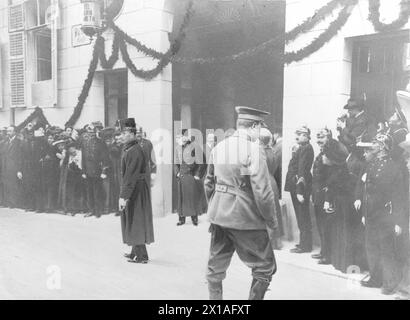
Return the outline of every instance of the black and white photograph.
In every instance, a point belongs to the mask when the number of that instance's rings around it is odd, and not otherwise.
[[[334,300],[410,300],[410,125],[410,0],[0,0],[0,300],[68,300],[163,301],[150,312],[161,318],[190,318],[200,315],[250,315],[256,309],[251,300]],[[201,310],[188,306],[190,301],[203,301]],[[237,301],[221,306],[222,300]],[[321,310],[312,306],[312,315]]]

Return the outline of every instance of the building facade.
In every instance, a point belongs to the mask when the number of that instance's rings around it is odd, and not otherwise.
[[[321,49],[301,61],[284,66],[279,58],[285,47],[284,41],[268,56],[259,55],[230,64],[209,65],[191,64],[170,64],[150,82],[134,76],[120,58],[111,70],[105,70],[98,66],[85,105],[75,127],[81,127],[90,122],[98,120],[111,127],[119,117],[135,117],[156,145],[165,144],[172,146],[173,140],[157,134],[159,129],[172,133],[177,129],[198,128],[203,134],[208,129],[229,129],[235,126],[234,105],[259,106],[273,114],[267,121],[272,130],[283,134],[283,173],[285,175],[296,126],[307,123],[313,133],[325,125],[334,130],[337,117],[343,112],[342,108],[351,94],[365,96],[375,115],[388,115],[394,105],[393,91],[402,88],[408,77],[408,24],[401,30],[384,34],[377,33],[368,19],[368,0],[359,0],[345,26]],[[84,18],[84,7],[80,0],[1,0],[0,5],[0,126],[22,123],[39,105],[50,124],[63,126],[72,114],[87,75],[95,39],[84,35],[80,28]],[[195,0],[196,9],[180,52],[181,56],[222,56],[234,54],[268,40],[296,26],[329,1],[327,0],[297,0],[277,1],[247,0]],[[129,35],[149,47],[164,53],[170,46],[170,37],[180,26],[187,0],[112,0],[107,3],[118,3],[113,14],[115,23]],[[153,193],[154,214],[161,215],[171,212],[173,207],[173,178],[172,163],[161,163]],[[295,50],[304,46],[327,28],[335,14],[286,46],[286,51]],[[151,69],[158,62],[128,45],[129,57],[138,68]],[[382,1],[381,12],[386,21],[397,18],[400,0]],[[114,33],[108,29],[104,34],[106,54],[110,55]],[[163,158],[163,150],[156,149],[158,159]],[[290,203],[285,192],[283,201]]]

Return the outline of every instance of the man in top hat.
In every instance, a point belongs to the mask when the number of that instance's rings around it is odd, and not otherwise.
[[[301,126],[296,131],[296,144],[293,148],[292,153],[292,157],[289,163],[286,178],[284,190],[290,192],[300,234],[300,239],[299,244],[290,252],[299,253],[311,252],[312,248],[312,226],[309,208],[310,198],[312,186],[312,176],[311,171],[314,158],[314,153],[312,145],[310,143],[310,129],[306,126]]]
[[[355,148],[357,142],[362,141],[370,141],[376,135],[377,129],[374,120],[366,113],[365,108],[364,102],[362,100],[354,99],[350,98],[344,108],[348,112],[348,116],[340,117],[337,122],[337,129],[339,133],[339,141],[343,143],[350,151]]]
[[[361,176],[360,182],[357,187],[355,206],[356,210],[361,210],[363,216],[362,221],[365,226],[366,248],[371,278],[367,281],[362,281],[362,285],[368,287],[382,288],[382,294],[393,294],[401,279],[400,271],[397,258],[397,237],[402,235],[405,218],[408,214],[403,203],[402,177],[400,165],[391,158],[392,138],[386,134],[380,132],[371,143],[360,143],[359,146],[365,148],[365,157],[368,164]]]
[[[259,131],[264,126],[263,117],[270,113],[247,107],[235,107],[238,114],[237,129],[234,134],[217,144],[212,151],[205,181],[205,190],[208,201],[208,214],[210,221],[211,242],[207,276],[210,299],[222,300],[222,282],[225,278],[228,267],[235,251],[243,262],[252,269],[253,279],[248,299],[263,299],[266,291],[276,270],[276,264],[272,246],[273,239],[278,235],[278,226],[275,208],[275,197],[271,186],[265,154],[258,141]]]
[[[83,139],[81,139],[81,144],[83,173],[83,177],[86,181],[87,191],[87,204],[90,211],[85,217],[95,216],[100,217],[104,210],[104,204],[105,194],[102,181],[108,178],[107,174],[109,169],[109,159],[107,147],[103,141],[97,136],[98,129],[93,123],[87,126],[87,134],[83,135]]]
[[[120,192],[119,209],[122,213],[121,218],[121,222],[123,242],[132,247],[131,253],[125,255],[129,262],[144,263],[148,263],[148,255],[146,245],[154,242],[153,222],[152,209],[150,190],[150,176],[148,160],[136,137],[136,125],[133,117],[128,119],[120,120],[120,126],[122,134],[121,140],[123,143],[123,147],[121,161],[121,170],[122,178]]]

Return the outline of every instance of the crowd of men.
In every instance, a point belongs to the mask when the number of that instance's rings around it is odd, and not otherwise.
[[[118,203],[121,179],[121,153],[122,147],[121,134],[117,128],[104,128],[101,122],[94,122],[85,126],[80,130],[76,130],[70,127],[64,129],[39,123],[31,122],[20,130],[13,126],[2,129],[0,137],[0,205],[4,207],[23,209],[27,211],[44,212],[57,212],[73,216],[83,212],[85,217],[99,217],[104,214],[114,213],[118,214]],[[151,142],[145,138],[142,128],[137,128],[137,139],[149,160],[149,169],[151,174],[156,172],[155,159],[153,155]]]
[[[361,282],[363,286],[382,289],[383,294],[394,294],[402,285],[409,268],[409,174],[406,155],[399,145],[408,135],[407,122],[399,107],[386,122],[378,123],[366,112],[364,101],[350,99],[345,107],[347,114],[337,120],[337,137],[327,128],[320,129],[315,138],[320,151],[315,157],[310,128],[303,126],[296,130],[296,142],[288,168],[284,190],[290,193],[300,234],[299,243],[291,251],[298,254],[311,252],[313,248],[312,224],[309,206],[312,200],[321,246],[320,253],[312,255],[320,264],[331,265],[343,272],[369,271],[370,278]],[[119,128],[104,128],[100,122],[94,122],[79,130],[46,126],[30,123],[20,130],[13,126],[2,129],[0,139],[0,206],[38,212],[59,212],[71,215],[82,213],[87,217],[115,212],[121,215],[123,242],[132,247],[130,254],[125,255],[129,262],[148,263],[148,255],[145,245],[154,242],[150,188],[156,172],[155,158],[152,145],[134,119],[119,120]],[[211,243],[207,275],[210,299],[222,299],[222,286],[232,255],[236,251],[243,262],[252,269],[252,280],[249,299],[262,299],[277,268],[273,249],[281,249],[280,237],[284,234],[280,202],[281,143],[268,130],[262,118],[269,113],[248,107],[237,107],[237,130],[216,145],[215,136],[208,136],[206,146],[212,151],[195,158],[195,148],[188,152],[191,158],[202,160],[197,162],[177,161],[175,170],[178,186],[178,226],[185,224],[185,217],[191,217],[194,226],[198,224],[198,215],[206,211],[210,220]],[[181,157],[192,142],[185,133],[177,137]],[[225,160],[229,149],[229,163]]]
[[[406,119],[399,106],[389,120],[378,123],[369,115],[363,101],[350,99],[345,107],[347,114],[337,120],[337,137],[328,128],[324,128],[317,133],[316,139],[320,152],[315,156],[311,142],[311,132],[308,127],[302,126],[296,130],[296,144],[293,150],[286,177],[285,190],[290,192],[300,233],[300,241],[291,251],[295,253],[306,253],[312,251],[312,223],[309,211],[311,198],[314,205],[314,211],[321,244],[321,253],[312,255],[321,264],[331,264],[340,271],[350,273],[366,270],[370,270],[370,278],[361,282],[363,286],[382,289],[383,294],[392,294],[397,291],[405,269],[408,265],[409,245],[409,175],[404,152],[398,145],[406,139],[408,132]]]

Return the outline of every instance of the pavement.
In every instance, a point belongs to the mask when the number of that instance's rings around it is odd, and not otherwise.
[[[122,255],[130,250],[122,242],[119,216],[109,215],[99,218],[84,218],[82,214],[74,217],[56,214],[42,214],[27,212],[20,210],[0,209],[0,299],[62,299],[66,300],[109,299],[199,300],[208,298],[205,275],[210,239],[208,231],[209,224],[206,216],[201,216],[199,226],[195,227],[187,219],[187,225],[176,227],[177,216],[170,214],[163,218],[154,218],[155,243],[147,247],[151,261],[145,265],[129,263]],[[358,282],[364,275],[346,275],[336,270],[331,266],[321,266],[307,254],[293,254],[288,251],[293,245],[286,242],[284,248],[275,252],[279,269],[274,276],[269,290],[266,295],[266,300],[281,300],[285,299],[308,300],[314,299],[323,300],[347,299],[352,300],[370,300],[393,299],[393,297],[382,295],[379,290],[360,287]],[[247,300],[251,279],[251,272],[235,255],[229,268],[227,278],[224,282],[224,299]]]

